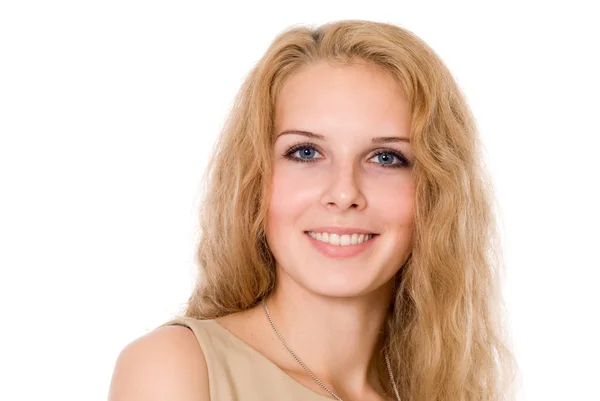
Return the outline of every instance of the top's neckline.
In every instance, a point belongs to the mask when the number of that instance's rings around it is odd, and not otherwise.
[[[283,377],[298,387],[303,391],[309,392],[312,396],[320,397],[323,401],[327,400],[328,401],[335,400],[334,398],[321,394],[310,388],[304,385],[287,373],[271,360],[255,348],[250,345],[229,330],[214,319],[209,319],[210,322],[234,341],[247,350],[265,362],[273,368]]]

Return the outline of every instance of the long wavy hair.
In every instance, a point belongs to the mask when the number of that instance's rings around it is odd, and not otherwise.
[[[318,27],[294,26],[279,34],[245,79],[217,141],[204,178],[203,197],[200,206],[200,236],[197,250],[198,282],[185,308],[185,316],[201,319],[210,319],[251,308],[275,288],[275,261],[266,241],[265,226],[270,187],[274,111],[278,93],[288,77],[303,66],[323,61],[339,65],[367,62],[382,68],[394,77],[408,97],[411,108],[411,143],[415,158],[413,170],[415,186],[415,221],[412,252],[395,277],[395,295],[385,326],[384,349],[388,352],[401,397],[406,401],[461,401],[513,399],[513,382],[517,369],[511,349],[500,282],[504,275],[491,181],[482,159],[483,151],[472,114],[461,91],[446,66],[428,45],[410,31],[394,25],[377,22],[352,20],[332,22]],[[381,377],[391,395],[389,379]]]

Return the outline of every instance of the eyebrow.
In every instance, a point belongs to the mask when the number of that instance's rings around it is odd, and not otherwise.
[[[307,131],[299,130],[286,130],[277,135],[276,139],[283,135],[290,134],[300,135],[315,139],[324,140],[326,138],[322,135]],[[372,142],[377,144],[381,143],[398,142],[403,142],[410,143],[409,138],[403,137],[397,137],[376,137],[372,138]]]

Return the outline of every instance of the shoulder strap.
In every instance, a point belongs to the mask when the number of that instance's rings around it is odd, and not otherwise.
[[[205,358],[207,366],[209,381],[209,391],[211,400],[234,400],[238,398],[235,395],[234,379],[228,362],[226,349],[223,348],[223,342],[220,333],[214,330],[213,325],[217,323],[212,320],[201,320],[189,317],[177,317],[163,324],[159,327],[176,325],[186,327],[192,330],[201,348]]]

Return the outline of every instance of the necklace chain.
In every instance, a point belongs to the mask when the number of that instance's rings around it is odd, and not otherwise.
[[[339,397],[311,372],[308,368],[290,348],[287,344],[274,324],[271,317],[266,304],[264,300],[261,300],[266,314],[271,326],[287,350],[305,371],[326,391],[333,397],[337,400],[344,401]],[[392,372],[391,367],[387,353],[385,353],[385,360],[390,379],[395,393],[396,399],[399,401],[401,401],[399,394]]]

